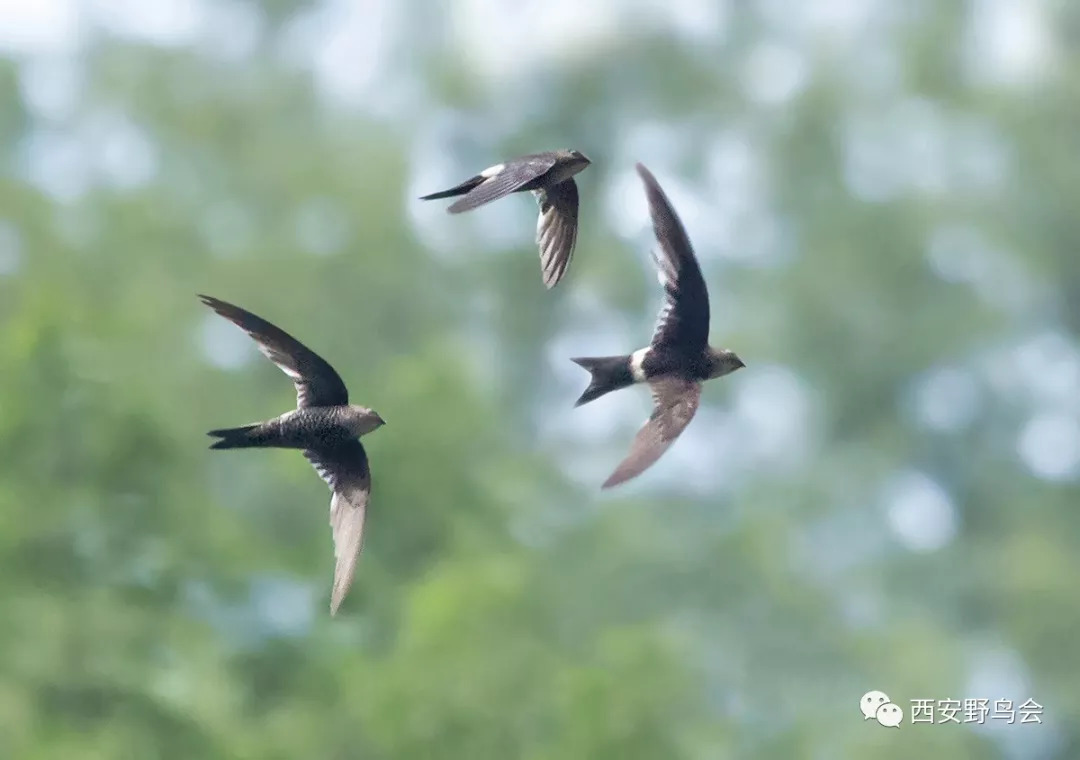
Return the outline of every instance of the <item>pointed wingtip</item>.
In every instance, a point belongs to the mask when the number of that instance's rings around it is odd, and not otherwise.
[[[636,476],[634,475],[627,475],[620,472],[618,467],[604,482],[601,487],[601,490],[607,490],[620,485]]]
[[[331,617],[336,617],[345,596],[340,589],[339,583],[335,579],[335,581],[332,591],[329,609]]]
[[[352,582],[351,572],[346,578],[342,576],[340,567],[336,567],[331,593],[330,608],[330,613],[332,617],[336,616],[349,592]]]
[[[655,220],[656,210],[658,205],[668,205],[664,196],[664,192],[658,181],[649,169],[639,162],[636,166],[636,170],[643,185],[645,194],[647,199],[651,217]]]
[[[651,171],[643,163],[637,163],[636,168],[638,175],[645,186],[647,194],[658,193],[662,195],[663,191],[658,181]]]

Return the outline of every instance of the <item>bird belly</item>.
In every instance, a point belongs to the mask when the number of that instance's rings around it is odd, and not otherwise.
[[[680,361],[678,356],[671,352],[662,348],[651,347],[635,353],[635,357],[639,352],[642,356],[639,365],[639,370],[642,380],[649,379],[679,372],[685,368],[685,363]]]
[[[697,381],[704,379],[702,362],[697,357],[689,357],[679,352],[654,347],[644,354],[640,363],[639,372],[643,379],[653,379],[665,376],[675,376],[684,378],[688,380]]]

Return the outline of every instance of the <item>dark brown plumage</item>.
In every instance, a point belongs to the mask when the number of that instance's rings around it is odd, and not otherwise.
[[[576,245],[579,199],[577,186],[572,177],[590,165],[589,159],[576,150],[560,150],[527,155],[489,168],[452,188],[423,196],[420,200],[428,200],[464,196],[447,208],[450,213],[466,212],[515,192],[531,191],[536,197],[539,205],[536,241],[539,248],[543,283],[549,288],[554,287],[567,271]]]
[[[650,345],[629,355],[600,357],[581,357],[571,359],[591,373],[591,383],[575,404],[582,405],[613,391],[637,383],[648,383],[654,399],[654,409],[649,419],[636,435],[629,453],[602,486],[608,488],[636,477],[658,460],[684,430],[697,412],[703,381],[731,373],[745,365],[734,352],[708,346],[710,312],[707,288],[691,244],[681,221],[653,175],[640,162],[636,167],[644,185],[654,229],[660,250],[652,254],[666,296]]]
[[[362,544],[367,505],[370,497],[371,477],[366,452],[357,438],[386,424],[377,413],[366,407],[349,404],[347,387],[332,366],[286,332],[248,311],[210,296],[200,295],[202,302],[249,334],[262,352],[293,380],[297,393],[297,409],[270,420],[234,428],[213,430],[208,434],[219,439],[211,445],[212,449],[271,447],[300,449],[332,491],[330,523],[332,528],[336,562],[330,609],[332,615],[336,613],[351,585]]]

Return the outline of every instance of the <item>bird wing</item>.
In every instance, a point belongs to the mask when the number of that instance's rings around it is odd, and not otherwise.
[[[290,335],[267,321],[237,306],[206,295],[199,295],[201,301],[219,314],[244,330],[256,343],[259,350],[291,378],[296,388],[298,408],[313,406],[335,406],[348,404],[348,391],[343,381],[331,365]]]
[[[330,519],[336,559],[330,609],[331,614],[335,615],[352,584],[357,560],[363,544],[363,535],[367,505],[370,497],[371,477],[365,450],[357,439],[336,446],[304,450],[304,455],[330,487],[333,493],[330,506]]]
[[[692,246],[682,223],[663,190],[649,170],[639,163],[636,168],[644,184],[655,235],[661,251],[652,250],[652,255],[658,271],[658,278],[665,291],[665,302],[659,314],[651,343],[678,346],[681,350],[696,354],[705,349],[708,339],[710,312],[708,291]]]
[[[649,382],[654,400],[654,409],[649,419],[636,435],[629,453],[603,485],[603,489],[615,486],[639,475],[659,459],[662,455],[679,436],[694,416],[698,408],[701,391],[700,383],[674,377],[664,377]]]
[[[557,162],[556,156],[549,154],[540,154],[524,157],[493,167],[478,175],[486,179],[447,209],[451,213],[459,213],[468,211],[512,193],[549,171]]]
[[[546,189],[535,191],[540,207],[536,240],[539,247],[543,281],[546,287],[550,289],[558,283],[568,268],[573,255],[577,237],[579,196],[575,181],[571,178]]]

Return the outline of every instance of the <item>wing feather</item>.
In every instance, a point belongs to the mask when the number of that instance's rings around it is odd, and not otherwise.
[[[200,300],[221,316],[232,322],[245,331],[255,342],[259,350],[292,380],[296,389],[298,408],[343,405],[348,403],[348,391],[342,379],[330,364],[283,330],[246,310],[234,305],[206,295],[199,295]]]
[[[708,339],[710,312],[708,290],[690,241],[681,221],[661,187],[649,170],[639,163],[637,170],[644,184],[655,235],[659,244],[659,252],[654,250],[652,254],[658,273],[658,278],[665,291],[665,303],[658,317],[652,343],[676,346],[689,353],[697,353],[705,349]]]
[[[636,435],[629,453],[601,487],[610,488],[638,476],[658,460],[685,429],[694,416],[699,406],[701,387],[699,383],[675,377],[664,377],[649,382],[654,400],[654,409],[649,419]]]
[[[538,155],[526,157],[504,164],[502,170],[487,178],[448,208],[448,212],[457,214],[468,211],[513,193],[544,174],[556,164],[556,158],[552,155]]]
[[[573,179],[568,179],[545,190],[535,191],[540,205],[536,239],[539,249],[543,282],[549,290],[559,282],[569,267],[575,249],[578,227],[578,216],[579,198],[577,186]]]
[[[358,439],[337,446],[305,450],[304,454],[333,491],[330,507],[330,518],[335,554],[335,567],[330,606],[331,615],[335,615],[352,585],[359,554],[362,550],[366,512],[370,495],[371,479],[366,453]]]

